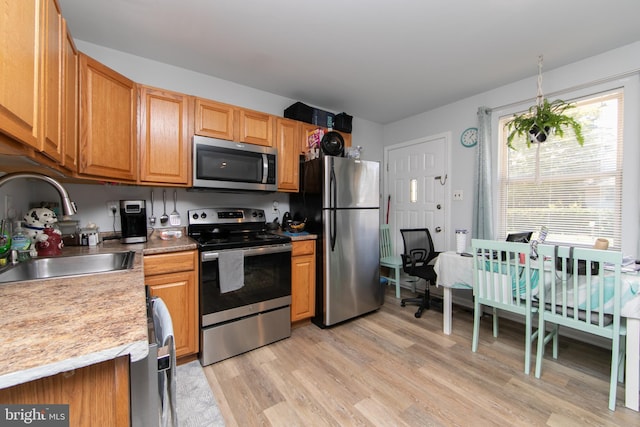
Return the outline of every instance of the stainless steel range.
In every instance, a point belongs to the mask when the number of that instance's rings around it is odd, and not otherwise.
[[[234,208],[204,208],[189,211],[188,235],[198,242],[200,254],[200,310],[201,344],[200,361],[202,365],[208,365],[273,342],[289,337],[291,333],[290,318],[291,290],[291,247],[290,238],[266,232],[266,221],[264,211],[260,209]]]

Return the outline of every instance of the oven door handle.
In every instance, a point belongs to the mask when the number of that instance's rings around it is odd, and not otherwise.
[[[243,252],[244,257],[273,254],[277,253],[290,252],[292,251],[292,245],[289,243],[273,246],[254,247],[254,248],[239,249]],[[210,261],[217,260],[219,256],[219,252],[215,251],[206,251],[201,253],[201,261],[204,262]]]

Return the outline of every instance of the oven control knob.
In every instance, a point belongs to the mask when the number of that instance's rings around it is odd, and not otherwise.
[[[204,212],[203,211],[200,215],[201,218],[203,219],[207,218],[207,214]]]
[[[194,213],[192,216],[193,219],[196,220],[197,220],[199,216],[198,215],[197,213]]]

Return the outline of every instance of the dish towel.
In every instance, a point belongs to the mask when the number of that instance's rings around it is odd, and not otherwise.
[[[244,255],[242,250],[231,250],[229,251],[223,251],[219,252],[218,262],[220,281],[220,290],[221,294],[238,290],[244,286]]]
[[[163,427],[177,427],[178,425],[176,406],[176,361],[174,335],[172,321],[169,311],[162,299],[156,296],[152,300],[152,313],[156,338],[159,350],[163,347],[167,346],[170,357],[169,368],[162,371],[158,371],[158,385],[160,397],[161,414],[160,415],[160,425]]]

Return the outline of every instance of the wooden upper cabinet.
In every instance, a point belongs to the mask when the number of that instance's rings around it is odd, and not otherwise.
[[[352,134],[350,133],[348,133],[337,131],[343,138],[344,140],[344,144],[345,150],[347,147],[351,147],[352,143]]]
[[[63,144],[62,135],[63,88],[62,71],[63,22],[61,12],[57,0],[45,0],[44,5],[44,12],[41,17],[41,45],[43,49],[41,53],[41,71],[42,75],[41,84],[42,102],[40,106],[41,127],[38,149],[45,154],[58,162],[62,161]]]
[[[191,145],[193,106],[193,98],[184,94],[143,86],[139,87],[139,114],[140,182],[146,184],[171,184],[185,186],[189,186],[191,181]]]
[[[276,121],[276,146],[278,154],[277,160],[278,162],[278,190],[286,192],[297,192],[299,189],[299,157],[300,153],[299,146],[300,134],[301,126],[299,121],[278,118]]]
[[[242,108],[232,105],[201,98],[195,98],[195,122],[194,134],[199,135],[265,146],[273,146],[273,135],[275,118],[269,114]]]
[[[318,129],[322,129],[326,134],[328,131],[328,129],[320,126],[302,122],[301,127],[301,137],[299,141],[299,149],[301,153],[306,152],[307,148],[307,142],[310,135]],[[352,140],[351,134],[337,131],[344,139],[344,145],[345,149],[351,146]]]
[[[310,136],[318,129],[324,129],[319,126],[307,123],[301,122],[301,130],[299,142],[299,146],[298,148],[300,153],[305,153],[307,150],[307,142]]]
[[[40,106],[40,57],[39,24],[42,13],[42,3],[33,1],[2,1],[0,5],[0,77],[0,131],[34,148],[39,148],[38,131],[38,117]]]
[[[62,130],[63,150],[62,166],[71,171],[77,172],[78,138],[78,53],[72,38],[66,26],[66,22],[64,22],[63,57],[63,126]]]
[[[234,115],[235,107],[230,105],[200,98],[196,98],[195,103],[195,126],[194,133],[198,135],[218,138],[228,140],[234,140]]]
[[[239,109],[239,115],[238,119],[239,129],[239,133],[238,138],[240,142],[244,142],[259,145],[271,147],[273,146],[273,142],[274,116],[264,113],[246,109]]]
[[[115,181],[137,182],[137,146],[136,142],[137,96],[136,83],[95,60],[81,53],[80,58],[80,133],[78,174]]]

